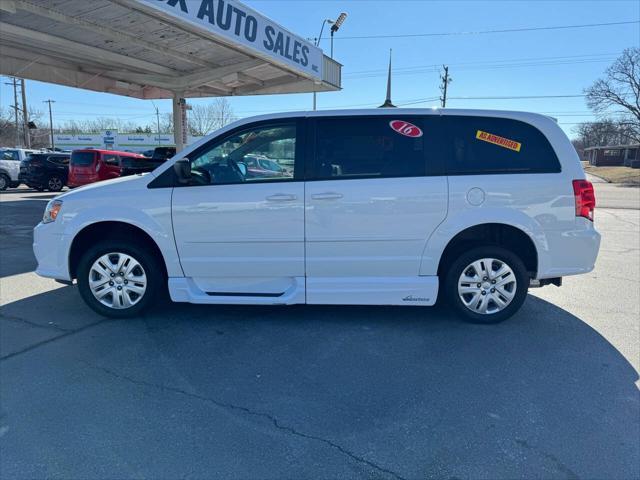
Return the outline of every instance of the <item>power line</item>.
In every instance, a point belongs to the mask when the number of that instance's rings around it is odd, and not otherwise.
[[[571,63],[576,62],[585,62],[608,61],[614,59],[620,52],[613,52],[611,53],[589,54],[558,56],[544,57],[533,57],[525,58],[476,61],[459,63],[448,63],[449,66],[454,66],[460,68],[467,68],[477,66],[482,67],[486,66],[489,67],[514,66],[552,62],[558,61],[555,64]],[[404,67],[394,67],[394,74],[407,71],[430,69],[437,72],[440,68],[440,64],[427,64],[423,65],[416,65]],[[370,70],[353,71],[351,72],[347,71],[343,76],[348,77],[359,75],[386,73],[386,69],[372,69]]]
[[[555,98],[575,98],[584,97],[587,95],[581,94],[576,94],[572,95],[545,95],[511,96],[497,96],[475,97],[450,97],[451,99],[462,100],[496,100],[519,99],[532,99]]]
[[[598,59],[589,59],[566,61],[523,62],[519,63],[492,64],[482,65],[470,65],[458,66],[456,70],[492,70],[518,68],[569,65],[611,62],[615,57]],[[414,75],[439,72],[439,68],[432,66],[425,66],[419,67],[406,68],[397,72],[393,71],[395,75]],[[379,77],[383,76],[384,72],[375,73],[353,73],[344,75],[344,79],[361,79]],[[456,66],[454,63],[449,66]]]
[[[598,27],[615,26],[633,24],[640,24],[640,21],[621,21],[619,22],[609,22],[585,24],[561,25],[553,26],[531,27],[527,27],[507,29],[497,29],[478,31],[444,32],[431,32],[425,33],[403,34],[379,35],[343,36],[339,37],[339,40],[379,39],[398,38],[432,37],[443,36],[453,36],[476,35],[507,33],[514,33],[536,31],[561,30]]]

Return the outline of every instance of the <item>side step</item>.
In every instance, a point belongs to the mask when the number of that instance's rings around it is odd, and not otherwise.
[[[168,283],[169,292],[173,302],[185,302],[197,304],[255,304],[270,305],[301,304],[305,304],[305,282],[304,277],[295,277],[292,285],[285,292],[275,293],[256,293],[234,292],[206,292],[199,288],[191,278],[169,278]]]

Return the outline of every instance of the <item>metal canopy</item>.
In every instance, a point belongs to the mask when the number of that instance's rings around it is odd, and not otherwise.
[[[236,0],[0,0],[0,74],[144,99],[173,98],[176,126],[182,123],[179,112],[182,98],[266,94],[296,93],[340,90],[341,65],[328,57],[310,43],[298,37]],[[227,10],[236,15],[225,31],[221,26]],[[309,69],[311,60],[301,53],[303,49],[311,56],[317,56],[313,69]]]

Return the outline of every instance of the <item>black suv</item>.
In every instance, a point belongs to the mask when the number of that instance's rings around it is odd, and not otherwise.
[[[40,153],[32,154],[20,163],[20,169],[19,180],[34,189],[41,191],[46,189],[53,192],[58,192],[67,184],[70,153],[51,152],[49,153]]]
[[[168,159],[173,157],[176,153],[176,147],[156,147],[153,152],[151,159],[155,161],[162,162]]]

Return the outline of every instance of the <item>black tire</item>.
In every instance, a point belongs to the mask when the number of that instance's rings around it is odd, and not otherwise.
[[[21,183],[19,182],[11,182],[9,186],[11,188],[17,188],[19,187]]]
[[[52,175],[47,181],[47,189],[51,192],[57,192],[61,191],[64,186],[64,180],[57,175]]]
[[[80,259],[77,271],[77,281],[80,294],[89,307],[102,316],[113,318],[128,318],[137,316],[155,304],[159,293],[163,292],[163,284],[166,284],[166,277],[159,261],[153,253],[149,252],[149,248],[143,245],[120,239],[106,240],[88,249]],[[147,278],[146,290],[139,301],[130,307],[121,309],[116,309],[105,305],[96,299],[89,286],[89,277],[91,268],[95,261],[102,256],[114,252],[120,253],[132,256],[141,266]]]
[[[468,250],[452,261],[447,268],[445,276],[444,293],[447,302],[455,309],[457,314],[464,320],[472,323],[489,324],[501,322],[509,318],[519,310],[526,298],[530,281],[528,273],[521,259],[511,251],[497,246],[482,246]],[[491,313],[478,313],[467,307],[458,294],[458,280],[468,266],[477,260],[491,258],[505,263],[512,271],[515,276],[515,294],[509,304],[501,310]]]
[[[3,173],[0,173],[0,191],[5,191],[10,186],[11,182],[11,180],[9,176]]]

